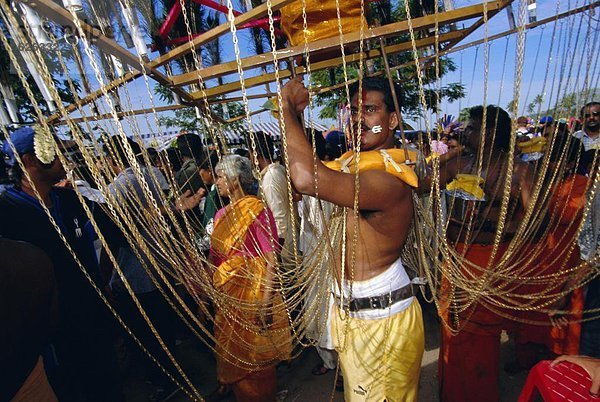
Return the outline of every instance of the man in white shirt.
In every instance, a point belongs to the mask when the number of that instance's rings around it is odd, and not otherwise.
[[[280,163],[275,161],[273,141],[271,137],[262,131],[255,132],[255,139],[257,150],[257,159],[259,167],[261,170],[259,184],[259,196],[264,198],[275,219],[280,244],[282,245],[281,255],[283,264],[290,264],[294,262],[294,248],[292,218],[292,214],[295,209],[290,208],[287,177],[285,169]],[[252,159],[253,159],[253,152],[249,152]]]
[[[583,120],[583,126],[582,130],[575,132],[573,136],[581,140],[583,144],[586,152],[591,149],[600,149],[600,102],[589,102],[581,110],[580,116]]]

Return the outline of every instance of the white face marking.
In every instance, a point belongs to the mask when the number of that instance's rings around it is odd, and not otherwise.
[[[372,127],[371,131],[375,134],[377,134],[381,132],[382,131],[382,127],[379,125],[374,125],[376,126]]]

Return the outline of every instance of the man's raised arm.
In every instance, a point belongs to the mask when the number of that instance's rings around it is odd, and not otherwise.
[[[314,177],[316,173],[319,186],[319,198],[344,207],[354,207],[355,174],[337,172],[327,167],[317,160],[315,173],[315,163],[311,146],[304,134],[303,128],[298,117],[309,103],[309,95],[299,76],[288,82],[282,89],[283,106],[282,111],[285,125],[290,172],[291,179],[297,191],[303,194],[315,196]],[[382,171],[366,171],[360,174],[359,209],[373,211],[384,210],[393,206],[401,199],[410,195],[410,187],[393,176]]]

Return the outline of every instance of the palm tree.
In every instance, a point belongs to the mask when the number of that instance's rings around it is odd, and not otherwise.
[[[529,114],[533,114],[535,111],[537,105],[537,109],[540,110],[541,106],[543,103],[543,98],[542,94],[538,94],[532,101],[528,106],[527,110]]]

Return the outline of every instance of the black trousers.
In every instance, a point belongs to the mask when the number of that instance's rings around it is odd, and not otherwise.
[[[122,390],[122,385],[116,356],[115,343],[118,332],[114,321],[107,309],[106,314],[90,314],[90,317],[83,317],[66,322],[62,322],[53,340],[54,351],[57,365],[48,369],[49,380],[60,401],[75,402],[119,402],[125,400]]]
[[[128,295],[119,295],[117,310],[125,322],[133,333],[156,360],[175,378],[180,378],[175,367],[151,330],[130,296]],[[159,334],[168,350],[174,355],[175,337],[179,318],[159,291],[154,291],[136,295],[151,322]],[[127,333],[125,337],[131,350],[140,355],[144,363],[147,377],[157,386],[166,387],[174,385],[168,377],[147,355]]]

